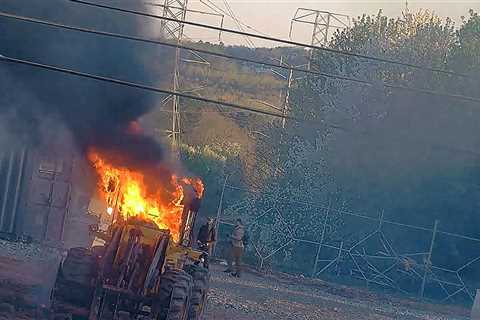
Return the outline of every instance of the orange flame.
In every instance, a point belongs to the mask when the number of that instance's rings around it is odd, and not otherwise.
[[[174,241],[179,240],[182,219],[184,191],[181,183],[192,185],[198,197],[202,197],[204,192],[204,186],[202,181],[197,178],[183,178],[179,180],[175,175],[170,176],[170,181],[158,181],[155,192],[148,190],[145,181],[145,173],[137,170],[133,170],[123,167],[115,167],[106,161],[99,153],[92,149],[89,150],[88,157],[100,177],[98,187],[99,194],[106,202],[109,214],[116,210],[121,217],[126,220],[130,217],[135,217],[152,221],[161,229],[169,229]]]

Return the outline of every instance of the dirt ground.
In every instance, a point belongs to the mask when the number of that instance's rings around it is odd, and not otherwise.
[[[469,311],[463,308],[419,303],[412,300],[403,300],[396,298],[377,295],[360,289],[354,289],[306,279],[287,278],[276,276],[267,276],[256,273],[245,273],[240,280],[222,272],[223,266],[213,266],[211,288],[205,320],[237,319],[242,320],[275,320],[280,319],[317,320],[382,320],[399,319],[412,320],[469,319]]]
[[[61,255],[59,251],[51,248],[43,248],[39,245],[10,242],[0,240],[0,320],[9,319],[42,319],[44,310],[48,309],[50,299],[50,295],[56,276],[59,264],[61,259]]]
[[[212,264],[211,286],[204,320],[220,320],[224,319],[247,320],[275,320],[280,319],[317,320],[388,320],[393,319],[418,320],[441,320],[445,319],[460,320],[468,319],[469,311],[464,308],[429,304],[377,294],[359,289],[331,284],[317,280],[290,277],[285,275],[263,275],[253,271],[244,273],[241,278],[235,278],[222,272],[224,266]],[[48,318],[48,305],[49,293],[54,281],[56,271],[55,266],[58,261],[58,253],[43,251],[39,248],[20,248],[6,246],[0,242],[0,320],[27,319],[43,320]]]

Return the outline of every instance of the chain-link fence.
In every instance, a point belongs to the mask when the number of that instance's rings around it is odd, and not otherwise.
[[[375,215],[361,214],[346,210],[343,204],[305,202],[288,199],[276,199],[227,184],[226,179],[218,210],[219,236],[220,240],[216,251],[216,256],[226,256],[228,248],[228,236],[232,229],[234,220],[239,216],[244,221],[250,239],[245,258],[246,262],[266,271],[273,270],[313,277],[319,277],[351,284],[363,284],[369,288],[375,287],[397,292],[440,300],[453,302],[473,300],[476,287],[476,270],[480,265],[480,239],[473,237],[447,232],[442,230],[440,221],[433,221],[430,227],[411,225],[386,219],[383,211]],[[451,262],[444,253],[455,248],[460,244],[464,250]]]

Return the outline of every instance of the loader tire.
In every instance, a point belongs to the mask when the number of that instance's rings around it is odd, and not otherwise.
[[[160,287],[156,303],[157,314],[156,319],[159,320],[187,320],[190,302],[190,298],[192,289],[192,277],[185,272],[186,271],[175,269],[177,270],[168,270],[160,277]]]
[[[80,248],[73,248],[68,251],[67,256],[60,268],[58,273],[54,291],[54,301],[61,301],[70,303],[80,307],[88,307],[90,304],[93,296],[94,288],[94,283],[97,273],[97,261],[95,257],[88,249]]]
[[[189,311],[188,320],[201,320],[203,316],[206,307],[207,299],[207,295],[209,288],[209,281],[210,279],[208,269],[200,266],[195,265],[191,265],[186,267],[186,271],[192,276],[193,280],[193,288],[190,303]]]

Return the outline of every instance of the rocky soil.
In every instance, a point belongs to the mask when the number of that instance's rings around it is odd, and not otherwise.
[[[235,278],[222,272],[223,265],[212,265],[211,289],[209,295],[205,320],[278,320],[283,319],[314,320],[388,320],[392,319],[407,320],[468,320],[469,310],[464,308],[437,304],[420,303],[412,299],[403,299],[374,293],[361,289],[332,284],[321,281],[278,274],[266,275],[253,271],[247,272],[240,278]],[[48,303],[50,291],[53,285],[61,254],[54,249],[46,249],[38,246],[0,241],[0,320],[27,319],[43,320],[48,318]]]
[[[49,306],[50,294],[56,275],[61,258],[61,254],[58,250],[50,248],[46,248],[33,244],[28,244],[15,242],[11,242],[0,240],[0,320],[7,319],[42,319]]]
[[[222,272],[220,266],[213,266],[215,271],[212,275],[212,284],[206,316],[208,320],[235,319],[244,320],[275,320],[279,319],[320,320],[368,320],[404,319],[409,320],[442,320],[446,319],[459,320],[468,319],[469,311],[464,308],[420,303],[413,300],[402,299],[377,295],[367,291],[330,284],[317,280],[288,278],[271,275],[267,276],[256,273],[247,273],[240,280]]]

